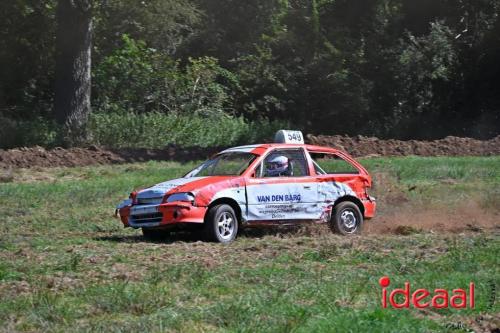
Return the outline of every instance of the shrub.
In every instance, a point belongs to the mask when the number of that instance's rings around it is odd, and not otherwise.
[[[0,117],[0,148],[4,149],[9,148],[16,147],[33,146],[37,145],[47,147],[52,147],[58,145],[59,129],[55,122],[47,120],[43,118],[38,118],[31,120],[16,120],[4,117]]]
[[[239,144],[247,144],[271,140],[275,132],[279,129],[290,127],[286,122],[262,120],[256,121],[248,121],[241,117],[219,116],[206,117],[200,116],[168,115],[154,112],[141,114],[125,113],[97,113],[91,114],[88,125],[89,143],[112,148],[130,147],[141,148],[162,148],[169,144],[173,144],[183,147],[197,146],[202,147],[229,146]],[[7,118],[0,118],[0,149],[7,149],[17,147],[41,146],[50,148],[60,145],[59,138],[60,129],[56,123],[42,118],[34,120],[15,120]]]
[[[99,145],[111,147],[134,147],[161,148],[168,144],[173,144],[185,147],[192,146],[208,147],[213,146],[228,146],[238,144],[252,143],[271,139],[277,130],[288,127],[287,123],[276,121],[269,121],[265,120],[248,122],[241,117],[219,116],[215,117],[187,116],[152,112],[143,114],[103,113],[91,114],[89,128],[92,143]]]
[[[120,110],[131,111],[138,113],[156,111],[166,113],[189,114],[210,116],[233,112],[233,99],[232,94],[239,89],[239,84],[235,75],[220,66],[215,58],[203,57],[197,59],[189,58],[185,66],[158,50],[147,47],[144,41],[136,41],[125,35],[123,39],[123,46],[101,61],[94,72],[94,105],[96,109],[106,112],[115,112]]]

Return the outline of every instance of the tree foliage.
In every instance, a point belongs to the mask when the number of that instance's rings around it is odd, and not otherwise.
[[[124,34],[122,46],[103,59],[94,72],[96,81],[95,90],[95,102],[98,109],[108,112],[132,112],[141,113],[153,111],[175,114],[215,116],[221,116],[232,113],[232,95],[238,91],[239,84],[236,76],[229,71],[219,66],[216,58],[204,57],[196,59],[188,58],[186,65],[182,66],[179,61],[155,49],[147,47],[145,42],[134,40]]]
[[[235,116],[251,119],[285,120],[308,132],[330,134],[369,135],[404,138],[434,138],[449,135],[466,135],[484,138],[500,133],[500,0],[250,0],[246,1],[226,0],[107,0],[94,9],[93,81],[92,112],[147,114],[154,111],[171,115],[198,115],[206,117]],[[26,120],[42,117],[50,122],[54,118],[53,101],[55,33],[55,1],[16,0],[0,3],[0,70],[0,109],[3,117]]]
[[[0,115],[11,117],[35,118],[41,115],[50,117],[53,96],[54,68],[55,61],[54,56],[55,34],[55,0],[18,0],[14,1],[0,1]]]

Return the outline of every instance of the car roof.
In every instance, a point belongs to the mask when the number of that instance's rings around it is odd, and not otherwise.
[[[329,152],[331,153],[338,152],[338,150],[333,148],[314,145],[304,144],[297,144],[275,143],[267,143],[263,144],[259,144],[239,146],[235,147],[229,148],[220,153],[237,152],[245,152],[260,155],[264,153],[268,150],[272,148],[304,148],[310,151],[319,152]]]

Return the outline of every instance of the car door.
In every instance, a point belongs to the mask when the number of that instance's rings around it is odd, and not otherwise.
[[[309,168],[307,159],[303,148],[291,148],[289,149],[275,149],[270,152],[257,167],[255,171],[255,176],[247,179],[246,185],[247,197],[247,221],[254,221],[306,220],[319,218],[321,214],[318,207],[318,197],[317,184],[314,178],[309,173]],[[280,175],[270,174],[266,167],[269,161],[282,156],[286,157],[289,162],[289,170]]]

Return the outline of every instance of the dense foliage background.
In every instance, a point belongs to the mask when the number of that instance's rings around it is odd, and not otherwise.
[[[488,138],[500,133],[500,0],[143,0],[109,0],[96,5],[93,12],[94,34],[92,54],[92,113],[89,123],[91,142],[116,146],[139,145],[133,139],[144,137],[143,146],[150,146],[157,133],[164,133],[158,140],[168,141],[168,137],[178,137],[177,144],[228,144],[255,140],[261,126],[266,134],[284,126],[302,129],[308,133],[362,135],[401,138],[434,138],[452,135]],[[58,127],[53,120],[56,14],[57,0],[10,0],[0,2],[0,147],[38,144],[50,146],[58,144]],[[200,139],[194,140],[180,134],[186,131]]]

